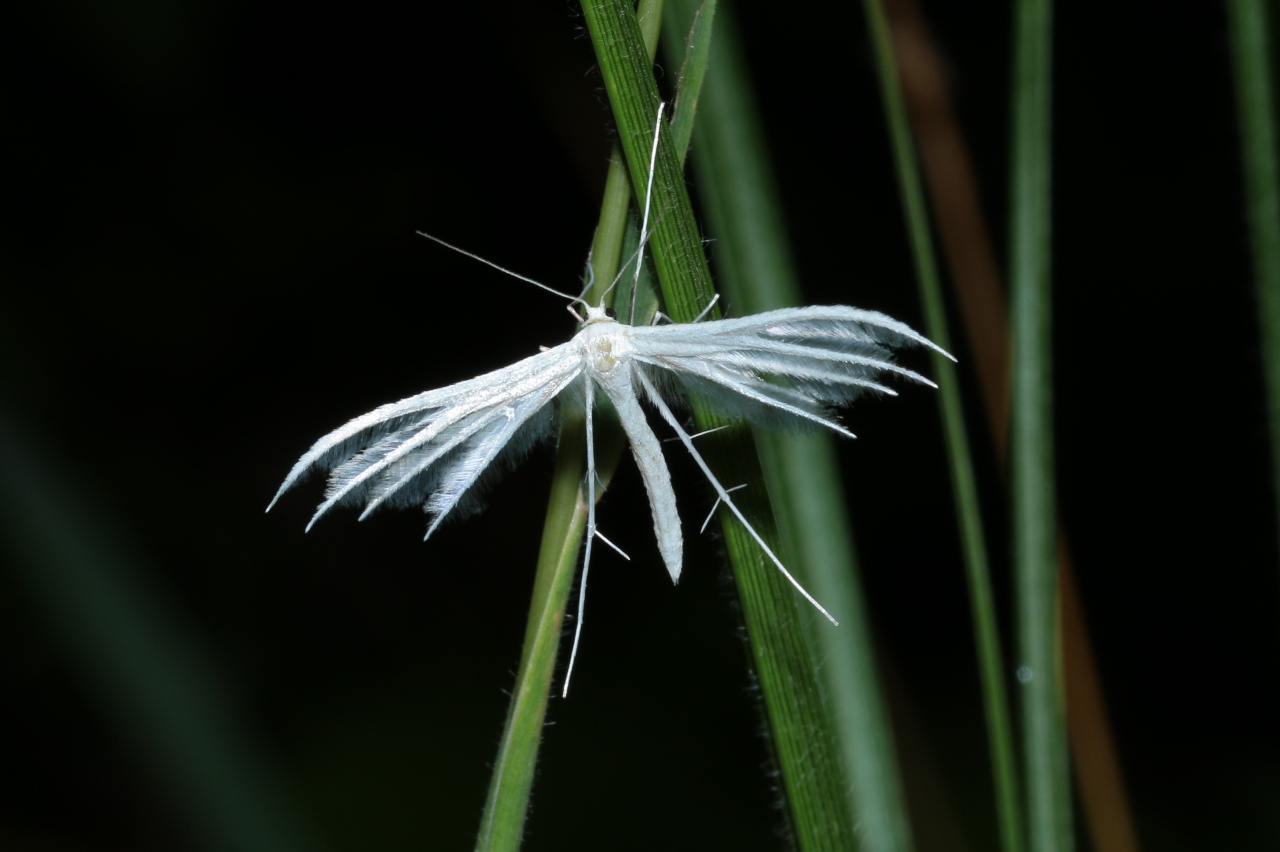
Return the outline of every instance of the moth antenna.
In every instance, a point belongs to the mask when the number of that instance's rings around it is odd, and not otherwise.
[[[638,253],[630,298],[628,318],[628,325],[633,324],[638,280],[642,264],[643,254],[643,249],[648,239],[648,221],[650,209],[653,183],[663,112],[665,108],[665,102],[660,102],[657,114],[646,189],[646,194],[640,234]]]
[[[700,534],[704,533],[721,502],[721,498],[717,496],[716,500],[703,523],[700,529]],[[731,493],[746,487],[745,483],[732,488],[726,489],[726,493]],[[696,435],[690,438],[697,437]]]
[[[570,681],[580,641],[585,607],[585,598],[593,541],[597,534],[595,516],[595,463],[593,441],[593,405],[594,389],[589,376],[584,375],[586,390],[585,399],[586,451],[587,458],[588,518],[581,585],[579,591],[578,614],[575,627],[574,638],[562,693],[562,697],[567,698]]]
[[[416,231],[417,234],[465,256],[469,257],[515,278],[531,284],[573,302],[582,302],[581,298],[564,293],[533,279],[510,270],[480,256],[453,245],[439,238],[422,231]]]
[[[838,626],[838,622],[792,575],[738,509],[694,446],[690,438],[648,378],[640,371],[636,371],[635,376],[641,384],[653,405],[681,439],[685,446],[716,492],[719,498],[737,518],[762,550],[795,588],[834,625]]]

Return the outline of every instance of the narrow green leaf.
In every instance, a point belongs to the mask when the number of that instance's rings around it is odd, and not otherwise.
[[[683,166],[691,137],[699,99],[709,58],[712,30],[716,7],[716,0],[703,0],[694,15],[685,44],[683,61],[678,80],[678,93],[673,111],[672,134],[676,150],[680,153],[680,161]],[[669,35],[669,40],[673,45],[678,42]],[[675,21],[675,16],[668,15],[667,20]]]
[[[1060,611],[1058,606],[1052,416],[1050,265],[1051,64],[1052,24],[1050,0],[1019,0],[1015,7],[1009,236],[1012,340],[1011,451],[1013,528],[1023,720],[1023,751],[1029,845],[1038,852],[1063,852],[1074,846],[1060,646]]]
[[[642,198],[649,183],[649,164],[660,98],[650,64],[642,48],[635,10],[625,2],[586,1],[583,7],[620,137],[634,192]],[[672,137],[670,132],[659,134],[657,159],[652,184],[652,251],[669,314],[677,321],[691,321],[713,297],[714,292],[689,198],[682,179]],[[667,282],[680,282],[678,287]]]
[[[934,352],[934,375],[939,387],[939,399],[967,577],[984,702],[1001,843],[1006,852],[1015,852],[1023,847],[1012,732],[989,567],[973,465],[962,409],[956,365]],[[925,318],[925,333],[946,350],[951,347],[925,196],[898,74],[892,40],[880,0],[864,0],[898,175],[906,221]]]
[[[585,438],[581,423],[563,423],[521,662],[486,801],[476,845],[477,850],[514,850],[520,846],[568,595],[572,585],[587,509],[579,490],[583,473]]]
[[[126,742],[133,743],[162,783],[155,787],[192,824],[191,846],[245,852],[282,852],[318,848],[283,799],[280,781],[237,721],[215,667],[199,651],[198,641],[185,629],[186,621],[145,578],[134,557],[116,542],[94,507],[77,495],[75,483],[67,479],[9,422],[0,420],[0,540],[5,564],[26,591],[98,705]]]
[[[852,785],[852,807],[860,841],[867,849],[910,849],[910,834],[884,701],[879,685],[864,602],[857,576],[856,557],[832,439],[821,432],[790,435],[760,432],[757,441],[790,565],[816,596],[837,613],[842,623],[836,630],[814,618],[810,635],[827,663],[822,667],[838,748]],[[706,217],[717,240],[717,259],[721,286],[747,314],[802,303],[758,118],[728,8],[718,16],[716,44],[702,97],[694,163]],[[692,0],[671,0],[668,44],[685,25],[694,10]]]
[[[1266,0],[1230,0],[1227,4],[1231,28],[1239,122],[1261,331],[1271,433],[1271,450],[1277,511],[1280,512],[1280,166],[1277,161],[1276,103],[1273,88],[1275,65],[1270,53],[1271,24]]]
[[[733,566],[793,823],[802,849],[845,849],[856,843],[845,783],[832,742],[832,722],[824,706],[822,686],[815,676],[817,659],[797,610],[797,595],[736,521],[725,523],[726,544]],[[624,0],[585,0],[584,10],[636,191],[642,192],[648,177],[648,161],[660,95],[649,67],[639,60],[639,36],[630,7]],[[678,321],[691,321],[713,296],[710,278],[671,133],[659,135],[658,162],[654,178],[653,207],[657,219],[652,243],[655,263],[669,313]],[[708,462],[724,483],[750,483],[737,503],[766,541],[776,542],[776,534],[749,433],[738,427],[699,440]],[[720,423],[702,412],[695,412],[701,429]]]
[[[476,846],[478,850],[517,850],[521,842],[549,695],[551,690],[566,607],[576,571],[580,546],[586,523],[587,507],[581,486],[585,469],[585,431],[580,416],[562,424],[561,432],[521,662],[493,772]],[[598,476],[607,486],[625,447],[620,430],[613,429],[598,439]]]

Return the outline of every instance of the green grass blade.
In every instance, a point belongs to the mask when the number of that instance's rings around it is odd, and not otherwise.
[[[649,182],[649,164],[660,98],[650,65],[638,47],[641,37],[635,11],[626,3],[589,0],[582,5],[617,126],[634,192],[642,198]],[[688,194],[685,189],[671,133],[659,133],[657,161],[653,178],[651,226],[653,258],[670,316],[677,321],[691,321],[713,297],[714,291]]]
[[[831,721],[824,706],[822,686],[815,676],[817,657],[809,643],[797,605],[797,595],[737,523],[725,523],[725,542],[734,570],[792,822],[802,849],[846,849],[854,844],[853,821],[847,802],[846,784],[833,747]],[[659,95],[650,68],[636,61],[638,37],[633,14],[625,0],[586,0],[583,7],[637,193],[644,190]],[[658,217],[653,242],[654,258],[668,312],[678,321],[690,321],[712,298],[711,280],[671,134],[661,134],[652,203]],[[710,465],[725,484],[749,483],[737,502],[766,540],[776,542],[776,535],[749,432],[737,428],[708,436],[699,442]],[[697,411],[700,428],[719,423]]]
[[[672,135],[682,166],[687,153],[709,57],[712,29],[716,7],[716,0],[704,0],[693,15],[684,51],[684,57],[678,81],[678,92],[673,112]],[[669,14],[665,20],[675,22],[677,17]],[[674,37],[668,36],[672,45],[678,43]],[[682,22],[685,16],[679,16]]]
[[[567,417],[561,430],[521,661],[499,748],[477,838],[476,849],[493,852],[518,849],[522,839],[548,700],[553,681],[561,633],[587,517],[587,505],[581,487],[585,471],[585,429],[581,417]],[[616,276],[622,254],[631,198],[629,174],[616,145],[610,160],[600,218],[591,251],[594,284],[592,295],[597,296]],[[625,447],[620,430],[603,416],[597,429],[598,498],[604,493]],[[646,19],[643,36],[651,62],[656,49],[663,0],[643,0],[639,11]]]
[[[617,274],[622,258],[631,200],[630,174],[619,146],[615,143],[611,150],[602,207],[596,234],[592,244],[590,261],[595,281],[587,300],[595,305]],[[664,0],[641,0],[636,11],[649,65],[654,61],[663,15]]]
[[[869,849],[909,849],[912,842],[884,702],[877,677],[865,607],[857,576],[855,551],[831,437],[818,433],[787,435],[761,432],[757,438],[782,536],[794,568],[813,593],[842,617],[838,630],[817,622],[810,636],[825,658],[824,685],[831,698],[834,732],[854,793],[850,803],[862,842]],[[732,21],[726,9],[719,17],[714,55],[702,98],[695,164],[704,209],[717,242],[717,263],[725,291],[746,314],[802,302],[761,131]],[[685,26],[694,9],[692,0],[672,1],[668,41]]]
[[[964,420],[955,365],[934,352],[934,375],[939,387],[939,399],[969,591],[983,695],[1002,849],[1015,852],[1023,847],[1012,729],[1004,680],[1005,668],[1001,651],[986,546],[970,448]],[[952,349],[924,192],[887,21],[880,0],[864,0],[895,160],[918,284],[925,317],[925,334],[945,349]]]
[[[522,838],[548,700],[553,681],[565,612],[574,578],[588,510],[581,486],[585,470],[585,431],[580,417],[563,422],[543,535],[522,656],[483,814],[476,845],[477,850],[518,850]],[[607,486],[625,447],[619,429],[605,430],[596,438],[599,480]]]
[[[522,656],[483,814],[476,850],[514,850],[520,845],[565,612],[576,569],[578,553],[586,521],[587,509],[580,487],[584,472],[585,435],[581,422],[563,422]]]
[[[1261,332],[1271,434],[1271,450],[1277,511],[1280,512],[1280,166],[1277,162],[1276,102],[1273,87],[1275,65],[1270,54],[1271,22],[1265,0],[1229,0],[1227,6],[1231,31],[1239,121]]]
[[[1038,852],[1063,852],[1073,846],[1072,815],[1064,713],[1057,578],[1052,416],[1050,253],[1051,8],[1049,0],[1019,0],[1015,8],[1009,236],[1012,346],[1011,453],[1013,527],[1022,705],[1027,821],[1030,847]]]
[[[190,824],[192,846],[246,852],[281,852],[318,848],[283,800],[280,781],[238,724],[215,666],[200,653],[198,639],[185,630],[185,615],[174,611],[100,519],[98,511],[8,422],[0,421],[0,543],[6,567],[26,590],[107,719],[146,760],[160,783],[156,788]]]

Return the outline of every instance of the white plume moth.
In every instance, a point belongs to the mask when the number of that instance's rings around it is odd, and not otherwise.
[[[297,461],[270,504],[313,471],[327,471],[329,476],[324,498],[306,529],[335,505],[364,504],[363,519],[380,506],[422,506],[431,517],[426,536],[430,536],[486,471],[501,470],[554,430],[556,405],[579,399],[585,408],[588,517],[575,637],[563,688],[566,695],[579,643],[593,541],[598,535],[595,513],[594,407],[599,393],[615,408],[648,494],[659,552],[674,583],[682,571],[683,541],[675,494],[660,445],[640,403],[645,400],[678,436],[722,502],[798,592],[835,624],[835,620],[797,581],[738,509],[695,447],[668,400],[693,394],[729,416],[768,426],[782,420],[825,427],[848,437],[854,436],[833,419],[828,407],[848,404],[865,389],[897,395],[877,379],[890,372],[933,387],[932,381],[891,361],[891,347],[923,345],[948,354],[909,327],[877,312],[842,306],[786,308],[745,317],[678,324],[635,326],[619,322],[611,309],[556,291],[430,236],[446,246],[582,305],[581,329],[569,341],[491,373],[379,407],[322,437]],[[649,210],[647,198],[639,246],[646,242]]]

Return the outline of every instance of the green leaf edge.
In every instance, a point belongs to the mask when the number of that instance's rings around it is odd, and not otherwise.
[[[790,568],[820,600],[838,613],[842,625],[834,631],[821,618],[806,617],[810,638],[826,662],[821,669],[838,749],[850,781],[850,803],[858,828],[858,841],[868,849],[911,849],[911,834],[883,691],[880,685],[843,491],[837,477],[835,441],[823,433],[786,434],[760,431],[756,438]],[[726,9],[718,19],[715,49],[701,102],[694,162],[699,192],[715,242],[721,288],[745,314],[803,303],[799,287],[758,118],[730,10]],[[671,0],[667,44],[692,13],[691,0]]]
[[[1023,833],[1012,724],[1005,681],[1005,664],[1000,645],[988,556],[971,451],[964,419],[956,365],[933,352],[933,373],[939,389],[940,413],[951,474],[955,507],[966,573],[986,721],[1000,839],[1004,852],[1020,852],[1023,847]],[[891,140],[925,322],[925,334],[944,349],[952,350],[924,190],[886,17],[881,0],[863,0]]]
[[[1052,420],[1051,309],[1051,82],[1052,16],[1050,0],[1019,0],[1015,7],[1011,124],[1009,274],[1011,302],[1011,482],[1016,607],[1021,689],[1025,802],[1029,848],[1045,852],[1064,852],[1073,848],[1074,838],[1065,716],[1058,578]]]
[[[581,486],[585,473],[585,428],[581,415],[568,415],[562,423],[521,660],[492,773],[475,848],[487,852],[518,850],[522,840],[545,718],[558,656],[559,643],[587,517],[587,505]],[[599,222],[589,258],[595,282],[588,299],[594,301],[615,277],[620,263],[631,198],[629,175],[616,144],[611,154]],[[596,440],[600,484],[597,500],[603,495],[626,446],[619,429],[602,417]],[[655,51],[662,11],[662,0],[642,0],[639,13],[645,17],[644,38],[651,60]]]
[[[1270,37],[1273,32],[1267,4],[1264,0],[1228,0],[1227,9],[1230,29],[1245,189],[1251,238],[1269,418],[1275,503],[1278,514],[1276,530],[1280,533],[1280,166],[1277,148],[1276,105],[1273,83],[1276,66],[1271,53]]]
[[[845,778],[834,747],[833,728],[822,685],[817,676],[819,656],[807,637],[794,590],[734,520],[724,524],[725,543],[734,571],[792,823],[802,849],[846,849],[855,845],[854,822]],[[642,192],[648,177],[648,163],[659,97],[650,67],[639,61],[639,38],[634,16],[625,0],[590,0],[582,4],[637,194]],[[677,321],[691,321],[712,299],[712,284],[671,133],[660,134],[652,204],[658,214],[651,244],[668,313]],[[731,428],[699,440],[702,453],[723,483],[749,483],[737,503],[765,540],[776,546],[777,536],[750,433],[742,428]],[[702,411],[694,411],[700,430],[723,424]]]

